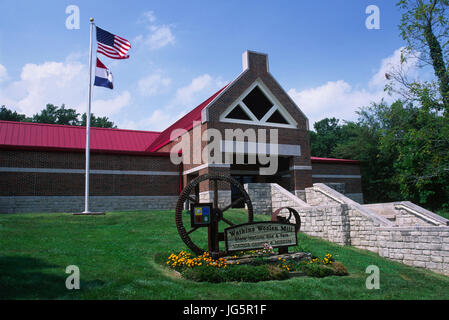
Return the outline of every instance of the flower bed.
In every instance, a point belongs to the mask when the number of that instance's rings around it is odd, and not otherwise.
[[[245,282],[255,282],[273,280],[284,280],[292,277],[303,276],[315,277],[338,276],[348,275],[346,268],[339,262],[335,260],[331,253],[327,254],[322,258],[313,257],[308,253],[298,252],[280,255],[276,254],[271,250],[266,249],[253,250],[246,252],[240,252],[232,256],[214,259],[206,252],[200,256],[193,256],[190,252],[182,251],[178,254],[173,254],[169,255],[166,261],[166,265],[170,268],[180,273],[184,278],[195,281],[202,282],[212,282],[214,283],[236,281]]]

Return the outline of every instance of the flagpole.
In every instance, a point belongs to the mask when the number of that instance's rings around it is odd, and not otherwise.
[[[86,162],[85,185],[85,209],[83,213],[88,214],[90,213],[89,208],[89,181],[90,159],[90,133],[91,111],[91,106],[92,84],[92,72],[93,38],[94,22],[94,18],[90,18],[90,41],[89,64],[89,77],[88,100],[88,104],[86,116]]]

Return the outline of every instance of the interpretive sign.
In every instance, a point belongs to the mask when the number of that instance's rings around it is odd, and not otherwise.
[[[297,238],[294,224],[275,222],[257,222],[253,223],[248,223],[234,226],[224,229],[225,236],[226,250],[229,251],[235,251],[257,249],[264,248],[265,244],[271,245],[273,248],[280,247],[297,246]]]

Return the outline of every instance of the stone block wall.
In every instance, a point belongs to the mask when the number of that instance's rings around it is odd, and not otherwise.
[[[297,210],[301,218],[301,231],[309,235],[318,237],[343,245],[350,245],[350,240],[347,228],[348,224],[348,206],[343,204],[337,204],[339,205],[321,206],[312,207],[308,208],[304,207]]]
[[[449,227],[437,226],[431,227],[406,227],[384,228],[380,227],[376,229],[378,252],[380,256],[412,266],[426,268],[441,273],[449,275]]]
[[[271,190],[271,184],[267,183],[251,183],[249,184],[245,184],[244,187],[250,198],[253,206],[253,210],[255,214],[259,214],[270,215],[273,213],[272,207]]]
[[[386,204],[362,205],[327,186],[323,184],[316,184],[311,188],[306,189],[306,203],[276,184],[249,184],[244,186],[249,193],[256,213],[270,214],[279,207],[290,206],[297,210],[301,218],[301,231],[309,235],[319,237],[343,245],[348,245],[378,253],[380,256],[412,266],[426,268],[436,272],[449,275],[449,220],[443,218],[409,202],[402,202]]]
[[[271,207],[273,212],[278,209],[282,207],[291,207],[297,210],[304,207],[310,207],[307,203],[290,192],[277,184],[270,184],[271,198]]]
[[[329,207],[338,202],[348,204],[347,220],[341,220],[348,225],[341,228],[347,232],[347,243],[359,248],[377,252],[380,256],[412,266],[426,268],[439,273],[449,274],[449,233],[448,220],[434,214],[409,202],[404,202],[393,204],[383,204],[363,206],[321,184],[317,184],[306,190],[308,204],[327,203]],[[385,217],[394,215],[395,220],[391,221]],[[328,240],[339,243],[342,241],[338,237],[335,241],[329,238]]]
[[[24,212],[33,213],[60,212],[68,212],[75,213],[84,211],[84,196],[23,196],[21,197],[0,197],[0,213],[20,213]],[[176,196],[91,196],[89,199],[89,209],[93,212],[117,211],[138,210],[174,210],[178,197]]]
[[[220,208],[223,208],[231,204],[231,191],[225,190],[218,190],[218,204]],[[212,191],[204,191],[206,192],[202,192],[199,194],[200,202],[203,203],[213,203],[214,199],[214,192]]]
[[[252,201],[254,213],[259,214],[271,215],[276,210],[282,207],[288,206],[297,209],[304,207],[308,207],[307,203],[306,203],[288,191],[277,184],[273,183],[250,183],[244,185],[246,191]]]

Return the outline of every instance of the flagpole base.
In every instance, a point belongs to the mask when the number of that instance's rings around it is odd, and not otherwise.
[[[76,213],[72,213],[72,215],[87,216],[87,215],[91,216],[104,215],[107,213],[103,212],[78,212]]]

